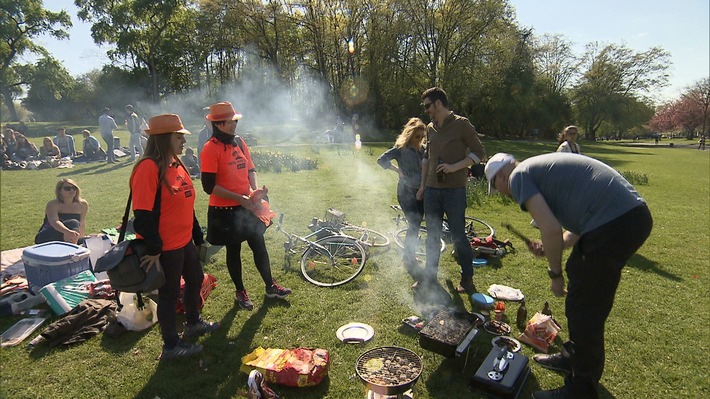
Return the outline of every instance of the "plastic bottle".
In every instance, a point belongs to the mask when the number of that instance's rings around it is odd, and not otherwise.
[[[438,171],[440,172],[437,172],[437,181],[438,183],[442,183],[445,181],[446,177],[446,173],[442,171]],[[438,160],[437,166],[442,164],[444,163],[442,159],[440,157]]]
[[[525,302],[526,301],[522,300],[518,309],[517,314],[516,320],[516,324],[520,331],[524,331],[527,324],[527,311],[526,307]]]

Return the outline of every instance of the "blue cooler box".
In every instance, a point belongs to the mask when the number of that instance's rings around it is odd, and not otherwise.
[[[37,294],[43,286],[74,275],[86,270],[90,270],[90,252],[87,248],[66,242],[54,241],[35,245],[24,250],[22,256],[26,275],[31,291]]]

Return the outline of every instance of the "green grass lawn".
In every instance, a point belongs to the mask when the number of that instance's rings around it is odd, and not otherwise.
[[[364,387],[354,375],[355,360],[367,349],[395,344],[415,351],[423,358],[424,370],[415,387],[415,398],[481,398],[467,389],[468,381],[491,348],[491,336],[482,331],[474,342],[469,358],[448,359],[420,348],[417,336],[400,327],[402,317],[424,314],[425,305],[410,291],[411,279],[404,271],[397,250],[372,252],[361,275],[352,283],[332,289],[318,288],[301,278],[296,257],[291,269],[284,267],[283,235],[271,227],[266,235],[274,275],[278,282],[295,290],[288,301],[267,300],[248,249],[243,250],[245,282],[256,308],[251,313],[233,308],[234,291],[221,250],[204,270],[216,276],[219,284],[203,308],[204,317],[224,323],[221,330],[199,340],[206,347],[200,356],[170,363],[158,362],[161,344],[158,326],[141,333],[128,333],[116,340],[99,335],[82,344],[66,348],[28,350],[25,345],[0,350],[1,371],[0,398],[80,398],[89,397],[150,398],[241,397],[246,389],[246,375],[239,372],[240,358],[258,346],[275,348],[318,347],[331,350],[330,377],[313,388],[293,388],[271,385],[283,398],[320,398],[355,399],[364,397]],[[607,143],[582,143],[584,152],[625,173],[645,174],[649,184],[636,186],[651,208],[655,225],[650,238],[625,269],[606,331],[606,368],[602,381],[604,398],[698,398],[710,396],[706,355],[710,345],[710,306],[708,293],[710,233],[710,153],[679,145],[638,147]],[[284,226],[289,232],[305,233],[312,216],[322,217],[329,206],[344,211],[349,221],[385,232],[393,229],[391,205],[395,203],[396,175],[377,167],[375,160],[388,146],[371,144],[358,151],[309,146],[259,147],[252,151],[279,151],[318,159],[318,170],[259,174],[259,183],[267,185],[273,209],[286,214]],[[131,167],[124,160],[116,165],[94,163],[68,169],[0,172],[1,184],[0,246],[3,250],[30,245],[42,221],[45,203],[52,198],[56,178],[69,177],[77,181],[90,205],[87,223],[89,233],[118,224],[124,209]],[[550,295],[545,261],[525,252],[523,243],[502,229],[502,222],[510,223],[529,236],[538,236],[529,223],[531,217],[510,201],[480,195],[467,214],[489,221],[498,231],[497,238],[510,239],[520,250],[476,271],[475,284],[482,293],[493,283],[504,284],[523,290],[530,316],[547,301],[564,328],[564,300]],[[452,292],[460,270],[447,251],[441,258],[439,279],[450,305],[475,311],[469,297]],[[485,141],[489,155],[502,150],[523,158],[555,149],[554,142]],[[338,327],[353,320],[374,326],[375,337],[363,345],[342,345],[334,335]],[[533,390],[555,388],[562,384],[562,376],[534,365],[522,397],[528,397]],[[200,191],[196,205],[198,218],[206,224],[207,195]],[[0,319],[0,329],[4,331],[20,318]],[[510,303],[506,314],[514,322],[517,305]],[[522,353],[531,357],[535,351],[525,346]]]

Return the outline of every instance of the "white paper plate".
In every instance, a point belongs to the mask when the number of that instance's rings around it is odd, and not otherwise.
[[[354,322],[341,326],[336,333],[336,337],[341,341],[345,343],[361,343],[369,341],[374,335],[374,329],[370,325],[358,322]]]

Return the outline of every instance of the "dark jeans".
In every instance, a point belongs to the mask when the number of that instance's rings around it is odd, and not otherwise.
[[[416,196],[417,188],[411,188],[399,183],[397,190],[397,199],[405,215],[408,225],[404,246],[404,256],[405,260],[413,260],[416,256],[416,250],[418,246],[419,234],[419,229],[424,216],[424,208],[423,201],[417,201]]]
[[[237,207],[237,220],[250,220],[249,222],[241,223],[241,228],[229,241],[226,245],[226,261],[228,270],[237,290],[241,291],[245,289],[242,277],[241,245],[243,241],[247,242],[253,254],[254,262],[267,288],[273,284],[270,266],[270,261],[264,238],[264,232],[265,226],[248,210],[242,207]],[[255,218],[257,222],[250,221]]]
[[[168,348],[174,347],[179,340],[176,326],[177,318],[177,302],[180,292],[180,278],[183,277],[185,281],[185,287],[183,297],[186,319],[188,324],[198,323],[200,316],[199,306],[201,286],[204,278],[203,271],[198,259],[198,251],[191,240],[187,245],[179,249],[161,252],[160,263],[165,275],[165,284],[159,290],[157,309],[158,319],[164,344]]]
[[[566,264],[566,271],[568,278],[568,292],[565,303],[570,339],[573,343],[574,353],[572,357],[573,374],[566,382],[567,387],[574,398],[598,398],[598,384],[603,372],[605,358],[604,341],[604,329],[606,320],[612,308],[615,295],[621,276],[621,271],[630,257],[637,251],[649,236],[653,225],[652,217],[646,205],[637,207],[608,223],[580,237],[573,250]]]
[[[426,266],[425,273],[427,278],[436,279],[440,254],[440,247],[443,219],[445,213],[451,236],[457,256],[457,260],[461,268],[461,277],[473,277],[473,271],[472,263],[473,257],[473,251],[465,233],[465,210],[467,206],[466,199],[466,187],[456,188],[438,188],[426,187],[424,197],[424,208],[427,228],[426,251]]]
[[[64,241],[64,234],[56,230],[50,225],[46,226],[43,226],[41,230],[37,234],[35,238],[35,244],[39,244],[48,242],[53,241]],[[75,219],[69,219],[62,222],[66,227],[77,232],[80,231],[80,222]]]
[[[106,142],[107,146],[107,161],[115,161],[115,155],[113,151],[114,149],[114,137],[111,133],[111,135],[103,135],[102,133],[102,139]]]

